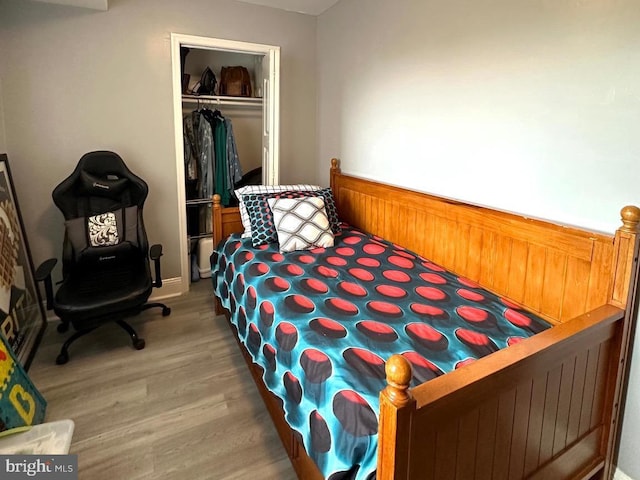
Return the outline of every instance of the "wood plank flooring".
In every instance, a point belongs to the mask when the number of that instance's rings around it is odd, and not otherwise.
[[[57,323],[50,323],[29,372],[31,378],[48,401],[47,422],[71,417],[76,425],[70,452],[78,455],[80,479],[94,480],[207,479],[296,479],[295,474],[224,317],[214,317],[212,288],[209,280],[204,279],[192,286],[188,295],[167,300],[173,314],[163,318],[158,308],[130,319],[130,323],[146,341],[146,349],[135,351],[127,334],[114,324],[105,325],[74,343],[70,349],[70,362],[63,366],[55,365],[55,359],[63,342],[71,333],[59,334],[56,330]]]

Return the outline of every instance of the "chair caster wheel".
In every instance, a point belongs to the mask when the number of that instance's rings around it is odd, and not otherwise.
[[[61,353],[57,356],[56,360],[56,364],[58,365],[62,365],[67,363],[69,359],[69,357],[67,353]]]
[[[141,350],[145,348],[145,340],[141,338],[137,338],[133,343],[134,348],[137,350]]]
[[[162,316],[165,316],[163,317],[169,316],[171,312],[171,308],[167,307],[163,307],[162,312]]]
[[[62,323],[57,325],[57,331],[60,333],[65,333],[67,332],[69,328],[69,324],[67,323]]]

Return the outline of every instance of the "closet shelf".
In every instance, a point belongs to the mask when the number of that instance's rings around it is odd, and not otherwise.
[[[182,95],[182,99],[183,103],[191,103],[195,104],[200,103],[222,105],[247,107],[248,108],[261,108],[263,104],[263,98],[247,97],[217,96],[201,95]]]

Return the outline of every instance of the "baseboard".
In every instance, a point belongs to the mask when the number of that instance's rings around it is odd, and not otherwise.
[[[175,278],[163,279],[162,282],[162,287],[158,289],[154,289],[149,299],[151,301],[156,301],[178,296],[183,293],[182,277],[173,277]]]
[[[618,468],[616,468],[613,479],[616,480],[635,480],[623,472]]]
[[[43,307],[45,310],[46,321],[49,322],[57,322],[60,320],[58,316],[52,311],[54,310],[46,310],[46,302],[43,302]]]

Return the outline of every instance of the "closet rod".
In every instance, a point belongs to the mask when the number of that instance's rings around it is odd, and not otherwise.
[[[228,99],[223,97],[213,97],[191,96],[183,95],[183,103],[196,103],[224,105],[242,106],[249,107],[261,107],[263,102],[263,98],[243,97],[232,97],[232,99]]]

